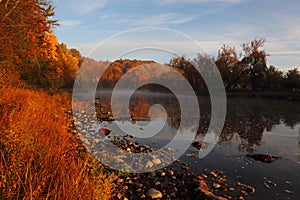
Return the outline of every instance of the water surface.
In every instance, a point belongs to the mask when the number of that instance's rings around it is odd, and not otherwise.
[[[198,158],[199,149],[191,146],[188,150],[180,159],[181,162],[190,164],[190,172],[201,174],[204,168],[224,170],[233,181],[239,181],[254,186],[257,191],[254,196],[250,196],[249,199],[269,199],[273,198],[280,199],[297,199],[300,195],[300,186],[299,186],[300,174],[300,102],[295,102],[278,100],[243,98],[229,98],[228,100],[226,120],[224,128],[217,144],[209,155],[202,159]],[[180,125],[181,120],[190,120],[192,125],[193,117],[198,114],[193,112],[192,108],[189,116],[182,116],[186,119],[181,119],[180,105],[174,95],[170,94],[165,94],[141,92],[135,94],[131,99],[129,108],[131,114],[134,118],[127,117],[116,119],[129,127],[135,124],[142,126],[148,125],[150,120],[149,111],[151,105],[158,104],[162,105],[166,110],[168,115],[164,127],[154,137],[143,139],[135,138],[140,142],[158,148],[165,146],[174,136],[177,132]],[[198,97],[201,113],[200,124],[196,127],[182,127],[188,129],[193,128],[197,129],[197,135],[194,140],[200,140],[205,136],[210,119],[210,105],[208,97]],[[245,155],[262,154],[278,156],[279,159],[271,163],[267,163],[252,159]],[[109,94],[98,93],[96,97],[99,99],[99,105],[106,112],[111,112]],[[122,135],[121,131],[116,127],[114,122],[105,122],[104,120],[103,124],[108,128],[113,130],[113,134],[118,135]],[[160,124],[159,120],[163,120],[159,108],[153,118],[157,120],[155,123]],[[176,163],[172,166],[180,171],[180,164]],[[154,131],[156,127],[151,127],[145,131]],[[267,184],[270,180],[277,186]],[[146,130],[142,128],[139,130],[141,134]]]

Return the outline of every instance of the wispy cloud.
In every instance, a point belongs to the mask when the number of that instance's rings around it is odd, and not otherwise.
[[[74,0],[72,1],[66,1],[64,5],[65,8],[66,6],[66,9],[70,9],[75,12],[81,14],[86,14],[93,11],[97,9],[100,9],[105,7],[109,1],[107,0],[83,0],[85,1],[79,0]]]
[[[81,21],[79,20],[63,20],[65,21],[60,21],[59,24],[60,24],[60,28],[69,28],[80,25]]]
[[[163,14],[155,16],[151,16],[147,18],[139,20],[137,23],[137,25],[142,26],[159,26],[170,25],[183,24],[191,21],[195,19],[194,17],[190,16],[186,16],[182,14],[172,13],[166,13],[164,14]]]
[[[162,4],[170,4],[187,3],[239,3],[243,1],[244,0],[159,0],[159,3]]]
[[[99,17],[99,19],[108,21],[105,23],[115,24],[124,24],[134,26],[147,26],[145,27],[154,26],[160,26],[165,27],[163,26],[173,25],[184,24],[192,21],[196,19],[196,17],[190,15],[179,13],[168,13],[153,15],[143,16],[139,14],[132,14],[134,15],[128,14],[129,15],[121,14],[117,14],[113,13],[115,14],[106,14]]]

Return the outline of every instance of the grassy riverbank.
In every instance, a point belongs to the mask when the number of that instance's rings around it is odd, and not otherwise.
[[[65,112],[71,108],[70,95],[63,92],[57,95],[50,95],[43,91],[36,91],[10,88],[0,89],[0,188],[0,199],[111,199],[114,194],[115,185],[113,183],[116,177],[112,174],[105,174],[100,163],[84,152],[80,153],[83,149],[77,137],[69,128],[71,124],[70,117]]]

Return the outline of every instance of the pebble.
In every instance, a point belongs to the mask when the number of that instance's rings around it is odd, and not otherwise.
[[[215,177],[217,177],[217,174],[215,172],[211,171],[210,174],[211,175]]]
[[[168,173],[171,177],[172,176],[174,175],[174,171],[173,170],[169,170]]]
[[[162,193],[158,190],[154,189],[156,188],[152,188],[148,190],[146,194],[148,194],[146,195],[152,199],[158,199],[163,197]]]
[[[188,171],[189,169],[189,165],[187,164],[183,164],[181,167],[182,169]]]
[[[288,190],[284,190],[285,192],[289,194],[293,194],[295,192]]]
[[[216,189],[218,189],[222,186],[221,185],[217,183],[213,183],[213,187]]]
[[[152,168],[153,167],[153,163],[150,161],[147,162],[145,167],[148,168]]]
[[[156,158],[152,160],[152,163],[156,165],[157,165],[161,164],[161,160],[158,158]]]
[[[118,193],[117,196],[118,199],[121,199],[122,198],[122,194]]]
[[[111,132],[111,130],[104,128],[101,129],[102,134],[103,132],[105,136],[109,135]]]

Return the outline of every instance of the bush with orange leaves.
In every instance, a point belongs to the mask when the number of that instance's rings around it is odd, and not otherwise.
[[[65,113],[65,106],[70,104],[70,98],[66,95],[50,95],[44,92],[8,88],[6,89],[0,89],[0,199],[107,199],[111,199],[114,194],[115,186],[112,182],[117,178],[112,174],[104,174],[102,165],[86,153],[79,154],[81,147],[78,139],[67,129],[70,119]]]

